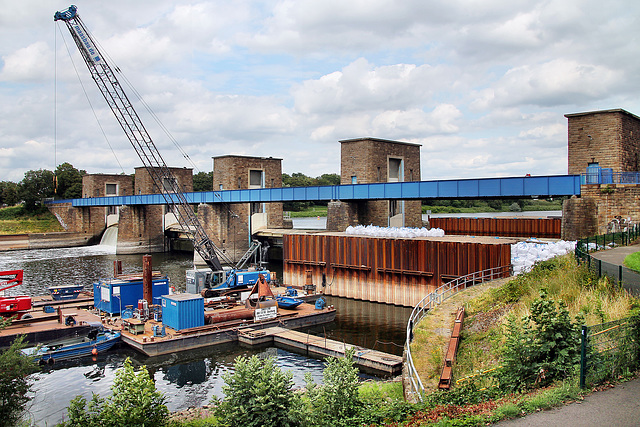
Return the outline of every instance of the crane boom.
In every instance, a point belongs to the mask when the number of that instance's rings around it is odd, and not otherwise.
[[[77,7],[73,5],[66,10],[57,12],[54,17],[55,21],[64,21],[68,28],[96,84],[155,184],[167,203],[175,214],[184,232],[191,236],[194,248],[213,271],[219,271],[223,269],[219,258],[232,265],[231,260],[213,243],[204,230],[176,179],[166,164],[124,91],[112,69],[103,57],[77,13]]]

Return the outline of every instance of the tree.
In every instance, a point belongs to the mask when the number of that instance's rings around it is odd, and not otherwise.
[[[122,369],[117,372],[114,382],[111,387],[112,395],[104,400],[99,395],[94,394],[88,406],[85,398],[81,396],[74,398],[67,409],[69,421],[62,424],[66,426],[80,426],[113,427],[126,425],[151,426],[163,425],[167,423],[169,416],[169,411],[165,404],[166,397],[155,389],[155,385],[144,365],[136,374],[129,358],[127,358]]]
[[[352,347],[346,350],[345,357],[339,358],[332,357],[328,358],[323,374],[323,385],[316,387],[310,376],[306,376],[307,384],[307,394],[305,401],[310,408],[306,412],[311,414],[315,424],[322,426],[343,426],[362,425],[356,418],[363,407],[363,403],[360,398],[358,389],[359,385],[358,369],[354,365],[353,358],[356,350]]]
[[[286,173],[282,175],[283,187],[304,187],[311,186],[315,185],[314,179],[301,173],[294,173],[290,176]]]
[[[8,181],[0,181],[0,206],[5,205],[9,206],[13,206],[17,204],[19,200],[18,197],[19,185],[16,183]]]
[[[24,203],[25,208],[32,211],[36,209],[36,207],[43,199],[47,198],[54,197],[54,175],[52,171],[39,169],[41,170],[31,170],[26,172],[24,177],[19,186],[19,197]]]
[[[556,302],[549,298],[546,289],[541,289],[539,297],[530,304],[530,316],[525,316],[519,321],[512,315],[507,320],[507,329],[505,345],[501,351],[503,358],[502,367],[497,371],[501,387],[513,390],[534,385],[541,386],[547,385],[555,379],[567,377],[580,359],[580,326],[583,320],[579,315],[573,323],[566,306],[562,301]]]
[[[24,342],[24,336],[21,336],[13,342],[11,346],[0,354],[0,426],[13,426],[18,425],[24,413],[25,407],[30,398],[27,394],[31,391],[32,379],[28,376],[36,370],[36,366],[32,358],[23,354],[20,350],[25,347]],[[1,327],[7,326],[5,322]]]
[[[274,357],[262,360],[255,355],[248,358],[241,356],[236,359],[234,366],[234,372],[223,374],[225,385],[223,386],[224,400],[217,402],[215,413],[220,423],[226,426],[245,426],[249,427],[274,426],[295,426],[299,407],[297,397],[292,390],[293,384],[291,372],[283,372],[276,366]]]
[[[340,175],[336,174],[324,174],[319,177],[316,178],[316,185],[320,186],[335,185],[340,185],[341,181],[341,179]]]
[[[69,163],[66,162],[61,164],[57,167],[55,172],[56,182],[57,185],[55,191],[57,196],[65,199],[78,198],[82,198],[82,177],[87,174],[85,170],[78,170]]]
[[[199,172],[193,176],[193,190],[198,192],[203,191],[212,191],[213,187],[213,172]]]

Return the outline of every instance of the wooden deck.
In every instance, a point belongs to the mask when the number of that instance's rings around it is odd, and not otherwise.
[[[402,370],[402,357],[378,351],[355,346],[341,342],[281,327],[272,327],[263,329],[246,328],[238,332],[238,341],[243,344],[254,345],[262,345],[270,343],[287,348],[293,349],[300,353],[310,356],[321,357],[344,357],[346,350],[352,348],[356,350],[354,359],[355,365],[363,370],[388,375],[398,375]]]

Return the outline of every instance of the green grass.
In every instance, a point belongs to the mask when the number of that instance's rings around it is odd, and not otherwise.
[[[33,233],[60,232],[64,230],[55,217],[47,208],[41,209],[34,212],[27,212],[20,205],[15,207],[9,207],[0,209],[0,235],[24,234]]]
[[[631,269],[636,271],[640,271],[640,251],[631,254],[625,257],[624,261],[624,265]]]
[[[327,217],[327,206],[316,206],[314,205],[307,209],[300,211],[291,211],[290,213],[291,217],[299,218],[302,217]]]

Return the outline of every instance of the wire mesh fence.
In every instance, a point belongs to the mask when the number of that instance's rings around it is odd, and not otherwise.
[[[580,386],[584,387],[588,385],[596,384],[609,379],[615,379],[620,375],[634,370],[639,367],[640,355],[640,315],[604,323],[598,325],[582,327],[580,375]]]
[[[600,277],[604,275],[609,277],[625,289],[636,296],[640,295],[640,274],[622,265],[607,262],[592,256],[592,253],[620,246],[625,246],[635,243],[640,237],[640,225],[636,224],[627,227],[622,231],[594,236],[579,240],[576,244],[575,255],[579,262],[586,263],[589,269],[593,271]]]

